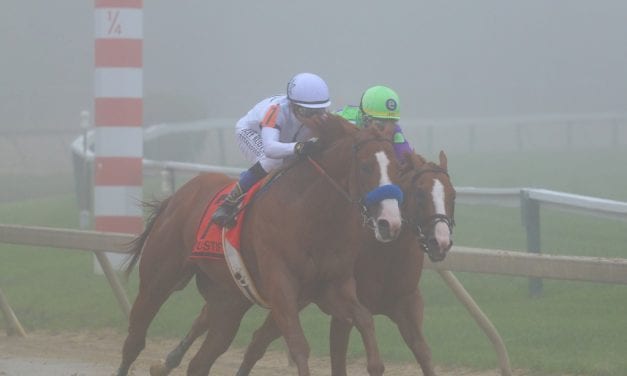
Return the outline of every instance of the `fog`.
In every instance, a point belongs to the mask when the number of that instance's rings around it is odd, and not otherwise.
[[[490,180],[468,179],[466,156],[480,152],[593,148],[623,149],[627,142],[627,2],[620,0],[571,0],[502,2],[497,0],[376,2],[348,1],[289,2],[285,1],[232,2],[144,0],[143,17],[144,126],[212,118],[228,127],[262,98],[284,92],[288,79],[298,72],[309,71],[321,75],[330,85],[333,109],[358,102],[363,90],[378,83],[394,88],[400,95],[404,133],[418,152],[435,159],[440,149],[460,155],[451,159],[457,184],[484,186],[535,186],[624,199],[610,189],[584,189],[589,179],[574,168],[569,171],[554,163],[562,172],[560,185],[545,179],[553,174],[521,177],[502,173]],[[69,191],[72,181],[73,168],[69,145],[81,134],[80,114],[83,109],[93,113],[94,77],[94,1],[39,1],[3,0],[0,15],[0,173],[57,177],[29,185],[48,191]],[[171,142],[144,145],[145,156],[153,159],[152,151],[157,150],[162,158],[210,164],[246,165],[232,139],[226,132],[224,138],[208,134],[203,145],[199,137],[191,148],[185,140],[177,145]],[[2,196],[28,195],[21,180],[3,179]],[[519,129],[519,117],[549,117],[542,123]],[[625,159],[604,154],[596,164]],[[193,154],[193,159],[177,158],[182,153]],[[564,115],[576,118],[576,122],[559,117]]]
[[[583,0],[533,1],[412,1],[396,2],[330,1],[290,2],[284,1],[230,2],[145,0],[144,5],[144,91],[146,124],[210,117],[239,117],[261,98],[284,91],[287,80],[298,71],[316,72],[329,82],[334,107],[357,102],[362,91],[373,84],[387,84],[399,92],[405,117],[450,118],[613,112],[627,111],[627,2],[616,0],[587,1]],[[4,0],[0,14],[0,127],[76,128],[80,110],[93,108],[93,1],[38,1]]]
[[[627,0],[438,0],[372,1],[357,0],[279,1],[143,0],[143,120],[146,127],[163,123],[218,123],[227,127],[172,137],[149,142],[144,134],[143,157],[248,168],[232,136],[233,122],[263,98],[284,92],[289,79],[298,72],[315,72],[326,80],[331,90],[332,110],[358,102],[363,91],[373,85],[388,85],[400,94],[403,131],[416,151],[435,161],[442,148],[448,154],[448,171],[457,191],[455,245],[521,250],[530,245],[547,253],[626,258],[627,231],[603,216],[608,207],[616,208],[623,220],[625,207],[594,200],[586,201],[584,210],[555,215],[550,204],[542,207],[542,245],[531,219],[540,209],[536,202],[520,210],[518,197],[499,188],[531,187],[627,202]],[[94,0],[0,0],[0,224],[23,224],[63,228],[94,228],[94,166],[71,154],[70,144],[82,134],[80,112],[94,110]],[[500,324],[536,322],[542,325],[505,326],[505,339],[519,354],[517,368],[558,371],[563,373],[608,372],[614,371],[627,325],[614,314],[621,301],[618,290],[587,290],[576,284],[577,294],[570,295],[561,284],[547,288],[551,304],[565,302],[562,306],[540,306],[538,299],[526,312],[516,299],[524,295],[519,284],[500,279],[496,290],[487,285],[478,301],[495,302],[502,295],[516,311],[510,316],[501,306],[488,306]],[[117,325],[95,301],[115,308],[98,289],[85,300],[67,293],[67,286],[93,287],[66,277],[86,277],[66,251],[54,260],[8,249],[0,252],[0,285],[12,296],[29,328],[57,333],[93,320],[96,326]],[[144,169],[143,197],[129,197],[125,203],[164,198],[173,182],[180,186],[192,174]],[[477,195],[461,193],[463,187],[489,188],[485,205],[468,205]],[[579,340],[563,358],[540,358],[542,348],[560,348]],[[155,326],[174,334],[185,315],[175,314]],[[33,266],[48,288],[34,293],[26,277]],[[434,331],[434,351],[451,351],[445,336]],[[586,337],[593,329],[608,347],[597,351]],[[573,217],[589,209],[601,213],[601,223]],[[433,302],[456,314],[432,289]],[[61,302],[62,320],[46,302]],[[490,358],[480,346],[465,346],[481,354],[476,359]],[[81,304],[78,310],[67,308],[68,295]],[[572,353],[586,353],[585,361],[572,363]],[[579,317],[571,312],[575,303],[584,308]],[[454,333],[467,341],[475,332]],[[532,118],[549,119],[540,123],[522,124]],[[573,300],[584,296],[598,299],[580,303]],[[71,343],[89,343],[72,334]],[[277,203],[277,209],[292,203],[288,201]],[[562,195],[564,201],[574,200],[571,195]]]

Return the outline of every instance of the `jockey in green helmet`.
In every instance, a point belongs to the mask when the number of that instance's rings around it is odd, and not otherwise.
[[[395,126],[394,141],[394,147],[396,156],[399,161],[403,163],[405,153],[412,153],[413,149],[404,137],[402,130],[398,123],[400,116],[400,102],[397,93],[393,90],[384,86],[373,86],[365,91],[362,96],[359,106],[346,106],[337,112],[337,114],[352,122],[361,128],[364,128],[373,125],[381,127],[389,124]]]

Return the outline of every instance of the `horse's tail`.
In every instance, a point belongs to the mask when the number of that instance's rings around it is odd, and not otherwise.
[[[146,225],[144,231],[131,242],[129,244],[130,248],[129,257],[126,263],[125,271],[124,271],[126,278],[128,278],[134,267],[139,260],[145,242],[151,232],[156,220],[165,209],[170,201],[170,196],[162,201],[157,200],[149,201],[142,201],[142,207],[150,209],[150,214]]]

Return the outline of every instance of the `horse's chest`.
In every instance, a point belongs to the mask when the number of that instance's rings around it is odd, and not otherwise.
[[[311,268],[310,271],[312,276],[319,280],[328,281],[344,277],[353,273],[354,259],[351,255],[346,252],[339,252],[335,250],[328,250],[320,254],[311,256],[311,260],[309,264]]]

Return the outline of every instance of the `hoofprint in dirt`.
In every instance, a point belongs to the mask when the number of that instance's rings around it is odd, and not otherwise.
[[[119,363],[124,335],[111,331],[95,331],[93,332],[64,332],[60,333],[42,332],[30,332],[26,338],[8,337],[4,333],[0,334],[0,376],[33,376],[37,375],[58,376],[111,376]],[[152,339],[148,337],[146,347],[133,367],[133,375],[146,375],[151,364],[158,362],[177,344],[177,340]],[[255,367],[254,374],[258,376],[275,376],[279,374],[290,374],[286,354],[280,351],[269,351],[266,355]],[[227,375],[235,372],[243,355],[243,349],[231,349],[220,358],[212,370],[212,375]],[[400,376],[416,375],[420,372],[416,363],[401,364],[387,362],[386,367],[386,374]],[[480,372],[457,369],[453,370],[439,369],[438,374],[442,376],[497,376],[501,374],[496,370]],[[328,358],[312,358],[310,363],[312,375],[325,376],[330,375],[330,367]],[[365,359],[356,359],[349,362],[349,375],[362,375],[365,371]],[[201,341],[190,350],[180,367],[171,374],[176,376],[185,375],[185,366]],[[524,376],[525,372],[514,372],[514,376]],[[291,373],[296,374],[295,367]]]

